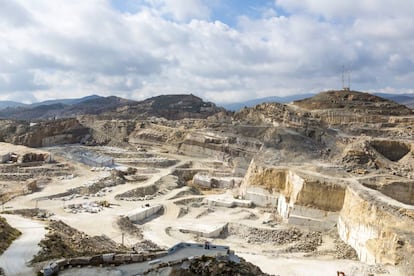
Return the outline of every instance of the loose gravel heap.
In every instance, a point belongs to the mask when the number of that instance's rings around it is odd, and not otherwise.
[[[335,242],[335,255],[336,259],[341,259],[358,260],[358,256],[354,248],[352,248],[352,247],[341,240],[340,239],[336,239]]]
[[[33,262],[38,262],[53,259],[62,258],[66,258],[89,255],[93,255],[107,253],[123,253],[127,251],[127,248],[114,242],[106,236],[90,236],[71,227],[61,221],[51,221],[48,227],[49,232],[39,245],[43,249],[34,257]]]
[[[143,240],[137,243],[133,246],[133,250],[138,253],[149,252],[155,252],[163,250],[166,250],[160,247],[156,244],[151,241],[147,240]]]
[[[220,259],[209,257],[204,257],[200,258],[196,258],[178,267],[173,268],[173,271],[169,274],[172,276],[184,276],[199,275],[203,276],[218,275],[234,276],[238,275],[265,276],[270,275],[261,271],[261,269],[253,264],[241,259],[239,263],[234,262],[224,259]]]
[[[262,243],[271,243],[277,245],[282,245],[291,243],[299,241],[305,241],[309,240],[316,244],[320,244],[321,240],[321,234],[318,232],[313,232],[307,233],[302,231],[297,228],[293,227],[288,229],[271,229],[251,227],[241,224],[229,223],[227,230],[227,235],[235,235],[244,239],[249,243],[261,244]]]
[[[9,214],[13,214],[20,215],[24,217],[33,218],[38,218],[42,219],[43,218],[47,218],[54,215],[45,209],[33,208],[31,209],[23,209],[9,210],[2,213]]]
[[[299,242],[288,248],[284,251],[287,252],[291,253],[298,252],[304,252],[308,253],[311,252],[315,252],[317,249],[322,243],[322,236],[321,232],[310,232],[303,235],[302,236]]]

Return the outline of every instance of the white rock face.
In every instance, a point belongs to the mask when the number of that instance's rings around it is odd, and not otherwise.
[[[162,205],[153,205],[155,206],[144,207],[136,209],[132,211],[127,215],[129,219],[133,222],[138,222],[143,220],[157,213],[162,207]]]
[[[369,264],[373,264],[377,263],[374,254],[369,251],[366,246],[367,240],[374,239],[378,238],[379,234],[377,230],[373,228],[363,224],[359,224],[355,226],[351,226],[347,225],[345,221],[339,216],[337,227],[339,235],[343,241],[353,247],[356,251],[360,260]]]
[[[262,188],[258,187],[248,187],[246,191],[244,198],[248,200],[251,200],[255,205],[263,207],[266,206],[277,206],[278,204],[278,197],[279,196],[270,194],[269,192]]]

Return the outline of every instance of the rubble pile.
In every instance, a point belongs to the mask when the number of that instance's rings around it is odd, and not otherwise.
[[[32,209],[18,209],[9,211],[5,211],[4,213],[11,214],[15,214],[30,218],[34,218],[45,219],[50,217],[54,215],[54,214],[45,209],[34,208]]]
[[[293,242],[300,241],[304,242],[309,241],[313,244],[320,244],[321,240],[320,236],[320,232],[312,232],[306,233],[297,228],[293,227],[288,229],[271,229],[251,227],[241,224],[229,223],[227,229],[229,235],[235,235],[246,240],[248,244],[249,243],[253,243],[257,244],[264,243],[272,243],[278,245],[288,244]]]
[[[51,221],[48,227],[49,231],[45,238],[40,243],[41,251],[33,258],[33,263],[52,259],[63,258],[67,258],[79,256],[92,255],[107,253],[122,253],[127,251],[127,248],[122,245],[116,243],[106,236],[90,236],[73,228],[61,221]]]
[[[81,204],[71,204],[64,207],[66,208],[64,208],[66,212],[74,213],[74,214],[82,212],[93,213],[97,213],[103,210],[103,206],[97,202],[93,201],[95,202],[85,202]]]
[[[135,244],[134,245],[132,248],[135,252],[139,253],[148,252],[157,252],[163,250],[158,245],[153,242],[149,240],[143,240]]]
[[[118,173],[113,169],[110,176],[99,179],[90,183],[86,183],[82,186],[70,189],[66,192],[61,193],[49,196],[48,195],[48,199],[57,199],[65,201],[71,200],[75,198],[83,197],[85,199],[89,199],[89,197],[102,197],[113,190],[110,188],[119,185],[125,184],[126,182],[123,176]]]
[[[117,220],[117,224],[121,231],[125,232],[130,235],[142,239],[143,237],[142,230],[138,225],[133,223],[128,217],[129,216],[122,216]]]
[[[335,258],[337,259],[341,259],[358,260],[358,256],[354,248],[352,248],[352,247],[341,240],[340,239],[336,239],[335,242]]]
[[[203,276],[212,275],[248,275],[265,276],[270,274],[263,273],[260,268],[242,259],[241,258],[239,263],[230,261],[230,260],[223,258],[203,257],[201,258],[196,258],[192,260],[185,263],[179,267],[174,268],[170,275],[173,276],[182,276],[199,275]]]
[[[321,232],[309,232],[302,236],[300,240],[295,244],[287,248],[285,251],[286,252],[292,253],[297,252],[307,252],[305,253],[312,252],[316,252],[318,245],[319,247],[322,243],[322,236]]]
[[[163,177],[152,185],[144,186],[128,191],[122,194],[116,195],[116,199],[131,201],[136,201],[149,200],[165,194],[171,190],[185,186],[186,183],[180,178],[176,176],[172,175],[168,175]]]

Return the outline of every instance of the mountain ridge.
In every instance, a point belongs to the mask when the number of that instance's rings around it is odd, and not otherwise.
[[[191,94],[172,94],[155,96],[141,101],[136,101],[113,96],[104,97],[97,95],[91,95],[80,98],[49,100],[31,104],[26,104],[10,101],[0,101],[0,118],[6,119],[37,120],[56,118],[63,118],[74,117],[80,115],[102,115],[117,117],[151,116],[169,118],[167,119],[199,118],[215,114],[221,111],[236,111],[240,110],[244,107],[253,107],[259,104],[272,102],[281,103],[299,102],[307,98],[313,98],[320,94],[316,94],[309,93],[282,97],[276,96],[249,100],[244,102],[217,105],[214,103],[205,101],[198,97]],[[396,102],[404,105],[412,109],[414,108],[414,94],[365,93],[367,96],[378,97]],[[336,93],[343,96],[346,91],[338,90]],[[6,105],[12,105],[5,108],[1,107]]]

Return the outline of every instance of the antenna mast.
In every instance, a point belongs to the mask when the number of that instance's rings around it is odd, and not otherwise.
[[[346,71],[345,68],[345,66],[342,66],[342,85],[343,91],[350,91],[351,78],[350,74],[351,76],[351,71],[349,70]],[[347,87],[345,84],[345,80],[347,77]]]

